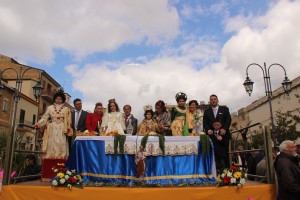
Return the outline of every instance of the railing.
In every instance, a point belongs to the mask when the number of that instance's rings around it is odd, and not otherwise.
[[[234,144],[234,150],[231,152],[229,152],[229,155],[240,153],[252,152],[263,151],[265,152],[266,163],[267,171],[266,176],[259,176],[255,174],[248,174],[249,177],[252,177],[258,179],[266,179],[268,183],[273,183],[275,182],[275,178],[273,164],[272,154],[271,135],[270,130],[266,131],[266,128],[260,123],[255,123],[257,124],[250,125],[244,128],[234,131],[231,132],[231,134],[234,133],[238,133],[233,142]],[[238,151],[236,145],[239,134],[243,131],[252,127],[256,127],[254,126],[259,126],[260,129],[264,139],[264,148],[262,149],[258,149],[244,150]],[[231,156],[229,156],[230,160],[230,163],[232,163],[231,160],[232,162]],[[247,131],[245,134],[246,134],[249,132]]]
[[[41,151],[25,150],[15,149],[13,152],[14,156],[15,154],[14,158],[16,159],[18,154],[33,154],[36,156],[36,160],[38,161],[41,160],[41,154],[45,153]],[[35,175],[21,176],[17,176],[12,179],[15,180],[11,183],[16,183],[22,181],[26,181],[37,178],[37,180],[40,176],[41,178],[41,174],[37,174]],[[19,164],[17,168],[19,168],[20,169],[16,172],[20,175],[24,170],[25,163],[25,159],[23,160],[18,160]],[[21,123],[20,123],[15,127],[25,127],[31,129],[35,129],[34,126]]]

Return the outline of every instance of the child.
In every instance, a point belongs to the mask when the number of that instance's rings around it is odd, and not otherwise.
[[[225,167],[225,156],[226,158],[225,151],[225,146],[223,138],[220,133],[220,129],[222,125],[219,119],[215,119],[215,120],[213,123],[214,132],[210,134],[210,137],[212,141],[214,146],[214,150],[215,160],[217,172],[218,174],[222,174],[223,171]]]
[[[172,108],[171,113],[171,124],[172,136],[180,136],[184,135],[184,136],[189,134],[187,126],[185,121],[186,117],[186,106],[185,108],[187,97],[185,93],[180,92],[178,93],[177,93],[175,97],[177,102],[178,106]]]

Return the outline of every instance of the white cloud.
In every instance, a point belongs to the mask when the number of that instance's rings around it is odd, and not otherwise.
[[[161,99],[168,103],[175,104],[174,95],[180,91],[186,92],[189,100],[193,99],[207,101],[210,94],[215,93],[219,96],[220,103],[228,105],[233,111],[245,106],[260,96],[264,95],[262,74],[260,69],[251,69],[250,77],[255,81],[253,97],[248,97],[242,85],[245,79],[245,70],[250,63],[255,62],[262,65],[266,61],[268,65],[277,62],[285,66],[291,80],[299,75],[299,68],[300,60],[298,52],[300,52],[299,23],[300,2],[281,1],[275,5],[263,16],[247,18],[243,23],[237,22],[238,26],[233,26],[236,32],[224,45],[220,50],[220,45],[207,39],[191,37],[190,40],[177,47],[165,47],[155,58],[142,57],[142,62],[138,63],[133,59],[116,62],[107,62],[75,68],[70,66],[66,68],[76,81],[73,82],[73,87],[84,94],[87,106],[93,107],[94,102],[101,101],[106,104],[109,98],[115,98],[121,106],[128,103],[132,105],[134,114],[141,119],[144,105],[149,104],[153,105],[157,100]],[[271,72],[273,89],[279,86],[284,77],[282,71],[272,67]],[[239,20],[247,16],[229,18],[228,23],[235,24],[234,20]]]
[[[175,8],[168,4],[167,0],[156,1],[138,0],[121,0],[102,1],[92,0],[86,1],[76,0],[62,1],[56,0],[50,1],[44,0],[36,1],[32,0],[22,1],[11,0],[9,1],[1,0],[0,9],[0,30],[1,34],[0,41],[1,44],[0,49],[1,53],[13,56],[23,55],[24,60],[34,60],[41,63],[48,63],[53,61],[53,49],[58,48],[64,50],[79,59],[91,53],[105,51],[110,52],[125,44],[132,43],[139,43],[143,42],[153,45],[165,43],[176,37],[178,33],[179,20],[177,12]]]
[[[299,18],[300,8],[300,1],[279,1],[278,3],[273,5],[265,15],[256,17],[251,16],[244,20],[246,16],[239,16],[229,19],[226,28],[228,30],[234,30],[236,26],[236,34],[231,39],[226,42],[222,51],[222,55],[226,58],[229,67],[245,76],[246,67],[253,62],[263,66],[265,61],[267,66],[267,67],[274,63],[278,63],[282,65],[286,68],[288,77],[292,79],[299,76],[300,57],[298,52],[300,51],[300,39],[299,35],[300,29]],[[264,95],[263,84],[263,75],[259,67],[252,66],[249,70],[249,75],[255,83],[254,86],[253,96],[255,97]],[[272,66],[270,71],[273,90],[280,86],[280,84],[284,78],[284,71],[278,66]]]

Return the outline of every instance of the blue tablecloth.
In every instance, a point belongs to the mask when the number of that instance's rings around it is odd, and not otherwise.
[[[135,155],[119,154],[117,156],[109,154],[105,154],[105,141],[88,139],[86,140],[75,140],[70,153],[67,163],[67,168],[71,170],[74,169],[82,176],[84,182],[97,182],[112,183],[129,184],[136,180],[135,176],[136,172]],[[146,161],[146,171],[144,180],[149,184],[167,184],[190,183],[200,183],[215,182],[215,178],[213,174],[213,147],[207,156],[202,156],[200,145],[198,141],[198,154],[189,155],[167,156],[147,156]],[[169,139],[166,136],[166,141]]]

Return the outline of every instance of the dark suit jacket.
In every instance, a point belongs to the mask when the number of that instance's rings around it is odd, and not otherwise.
[[[86,120],[86,118],[88,114],[88,112],[87,112],[83,110],[82,110],[81,114],[79,118],[77,129],[77,131],[84,132],[86,129],[86,124],[85,126]],[[75,132],[75,116],[76,112],[74,111],[71,112],[72,126],[72,127]]]
[[[214,145],[214,149],[215,155],[218,159],[223,158],[225,158],[226,154],[226,150],[224,140],[222,139],[221,141],[217,140],[217,137],[214,133],[213,135],[210,135],[210,137]]]
[[[137,131],[137,128],[138,120],[135,118],[134,117],[132,114],[130,118],[131,122],[132,127],[133,125],[133,130],[132,135],[136,135]],[[126,121],[125,122],[125,126],[127,127],[129,123],[129,120]],[[126,118],[124,119],[126,120]]]
[[[214,116],[212,107],[207,108],[204,113],[203,120],[203,126],[207,134],[208,130],[214,130],[213,125],[214,120],[217,118],[220,120],[222,125],[221,129],[227,130],[226,131],[226,133],[223,138],[228,140],[232,138],[231,137],[229,130],[231,123],[231,116],[228,107],[224,106],[219,106],[216,118]]]

